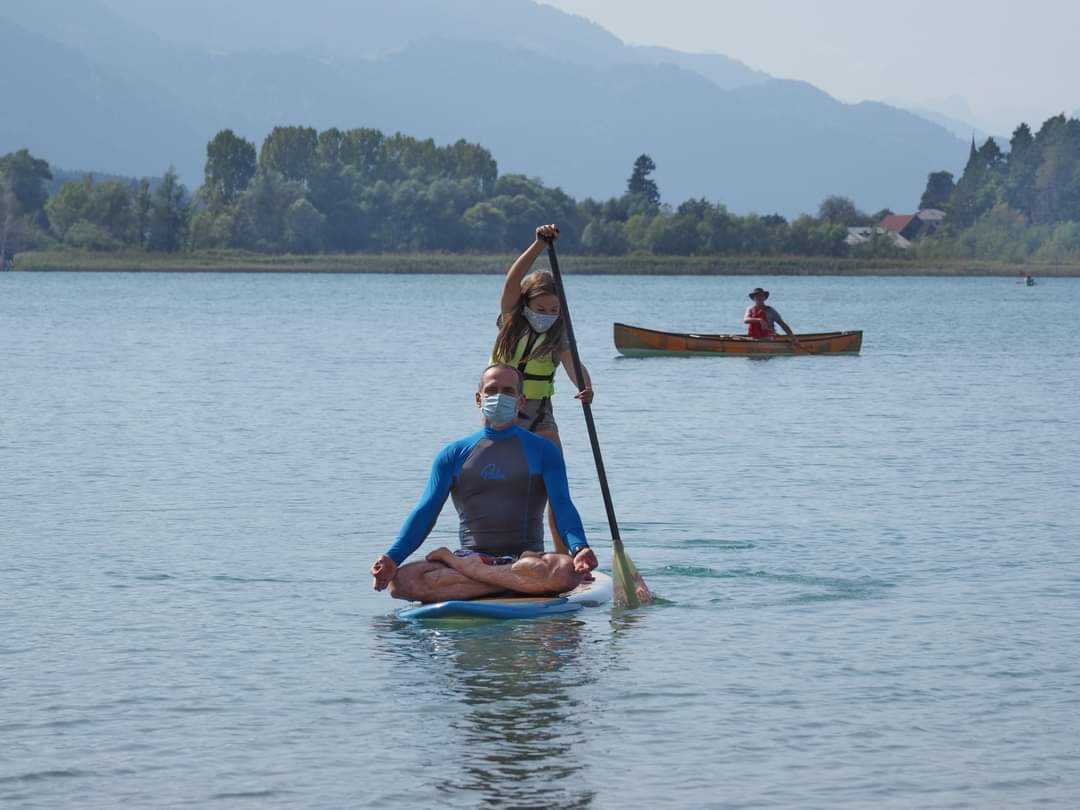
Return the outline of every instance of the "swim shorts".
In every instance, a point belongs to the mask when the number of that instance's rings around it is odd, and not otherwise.
[[[518,557],[510,555],[492,555],[470,549],[458,549],[453,552],[454,556],[461,557],[465,557],[478,556],[486,565],[493,566],[510,565],[517,561]]]
[[[553,407],[550,398],[534,400],[526,400],[525,408],[519,412],[517,424],[521,427],[534,433],[544,433],[558,435],[558,428],[553,415]],[[541,415],[541,408],[545,409]]]

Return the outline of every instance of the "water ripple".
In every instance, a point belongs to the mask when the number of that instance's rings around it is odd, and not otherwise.
[[[48,770],[28,772],[6,776],[0,776],[0,784],[49,782],[51,781],[95,776],[96,774],[75,769],[58,769],[56,770]]]

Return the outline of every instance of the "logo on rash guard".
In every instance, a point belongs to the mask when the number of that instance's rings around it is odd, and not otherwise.
[[[494,481],[505,480],[506,476],[503,472],[497,465],[492,463],[483,468],[480,475],[482,479]]]

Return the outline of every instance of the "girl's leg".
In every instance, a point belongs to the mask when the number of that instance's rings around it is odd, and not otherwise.
[[[549,504],[547,512],[548,524],[552,538],[555,553],[564,554],[569,554],[569,551],[557,529],[553,512]],[[561,444],[558,433],[550,433],[539,430],[535,433],[553,442],[559,447],[561,453]]]

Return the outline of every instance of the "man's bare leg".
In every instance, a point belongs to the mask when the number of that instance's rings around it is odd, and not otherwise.
[[[571,590],[579,584],[581,577],[575,572],[572,557],[564,554],[541,554],[525,551],[517,561],[510,565],[487,565],[479,555],[457,557],[447,548],[440,548],[428,554],[426,560],[431,563],[441,563],[473,581],[486,584],[497,589],[529,594],[541,594],[560,593]]]
[[[477,598],[506,590],[507,589],[472,579],[440,562],[419,561],[404,565],[398,570],[390,584],[389,591],[393,598],[429,603],[451,600],[460,600]]]

